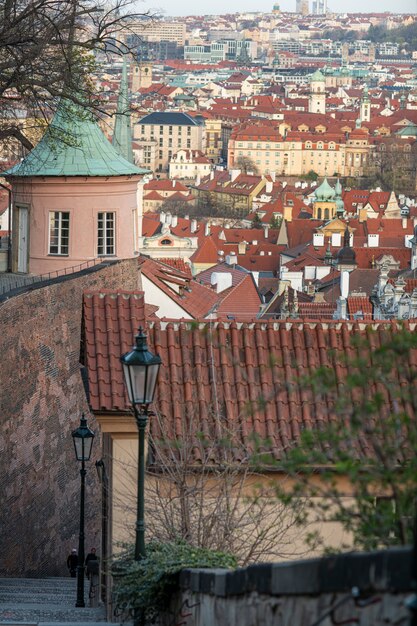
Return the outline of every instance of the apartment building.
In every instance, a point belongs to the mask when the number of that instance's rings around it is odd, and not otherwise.
[[[291,176],[299,176],[306,175],[312,170],[320,176],[334,175],[347,176],[362,176],[369,159],[370,146],[367,134],[361,129],[353,131],[347,140],[343,133],[328,133],[288,132],[285,137],[276,128],[269,126],[244,126],[233,131],[230,137],[228,147],[228,168],[236,167],[241,157],[246,157],[252,160],[259,174],[264,175],[275,172],[280,175]]]
[[[170,159],[181,149],[205,151],[205,133],[204,120],[199,118],[194,119],[189,114],[177,112],[154,112],[143,117],[134,125],[134,141],[141,150],[141,162],[146,163],[146,168],[156,172],[168,172]]]
[[[185,23],[181,22],[155,21],[148,19],[143,19],[129,24],[129,35],[134,34],[146,41],[153,42],[167,41],[176,42],[178,46],[184,46],[186,37],[186,27]]]

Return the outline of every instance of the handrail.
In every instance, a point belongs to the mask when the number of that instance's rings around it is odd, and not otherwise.
[[[64,276],[71,275],[81,271],[100,264],[107,261],[105,258],[94,258],[77,265],[52,271],[47,273],[35,276],[20,274],[3,274],[9,277],[7,283],[3,284],[0,283],[0,295],[4,295],[4,294],[19,288],[31,287],[32,285],[50,281],[50,280]]]

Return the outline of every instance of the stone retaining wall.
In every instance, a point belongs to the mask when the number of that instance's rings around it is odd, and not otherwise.
[[[0,299],[0,352],[1,356],[0,393],[0,576],[54,576],[67,574],[65,561],[68,551],[78,545],[80,476],[70,432],[79,425],[80,417],[84,411],[93,430],[97,425],[89,411],[80,363],[80,349],[83,291],[90,289],[137,289],[138,281],[137,258],[90,268],[76,274],[51,280],[41,288],[37,285],[21,289]],[[101,494],[94,463],[100,456],[100,437],[96,436],[94,455],[87,468],[86,511],[86,548],[93,544],[100,548]]]
[[[294,562],[256,565],[241,569],[234,572],[222,570],[185,570],[181,573],[178,592],[174,595],[170,609],[161,617],[160,626],[320,626],[328,626],[338,624],[357,624],[369,626],[409,625],[411,616],[403,601],[411,594],[411,549],[398,549],[382,552],[342,555],[335,557]]]

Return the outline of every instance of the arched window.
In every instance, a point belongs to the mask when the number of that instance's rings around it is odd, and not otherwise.
[[[322,217],[322,213],[321,208],[318,208],[317,213],[317,219],[321,220],[322,219],[321,215]]]
[[[327,220],[329,219],[329,210],[330,209],[326,208],[324,210],[324,219]]]

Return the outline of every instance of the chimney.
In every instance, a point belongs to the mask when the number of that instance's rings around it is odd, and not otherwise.
[[[163,225],[164,224],[166,219],[166,215],[164,211],[161,211],[160,216],[160,221]]]
[[[407,219],[408,218],[404,217],[402,219],[402,228],[405,229],[407,228]]]
[[[174,178],[172,181],[172,186],[174,189],[176,185],[176,181]]]
[[[195,233],[197,230],[197,220],[192,218],[190,226],[191,233]]]
[[[270,175],[271,178],[273,182],[274,184],[276,180],[276,174],[275,172],[271,172]]]
[[[230,173],[231,181],[232,182],[234,182],[238,176],[239,176],[241,172],[240,169],[231,169],[229,173]]]
[[[292,220],[292,207],[286,206],[284,206],[283,217],[283,219],[287,222],[291,222]]]
[[[174,216],[173,214],[171,222],[171,227],[176,227],[178,223],[178,218],[175,214]]]
[[[172,214],[169,212],[167,212],[166,215],[165,222],[167,225],[171,225],[172,219]]]
[[[379,234],[368,234],[367,242],[368,246],[368,248],[374,247],[378,247],[379,245]]]
[[[347,310],[347,302],[345,298],[341,297],[337,299],[337,307],[336,311],[334,315],[335,319],[348,319]]]
[[[264,228],[264,235],[265,239],[268,239],[269,233],[269,227],[267,224]]]
[[[359,223],[363,223],[363,222],[367,221],[367,210],[362,208],[358,211],[359,217]]]
[[[213,272],[211,276],[211,285],[216,287],[216,293],[220,293],[225,290],[232,286],[232,274],[229,272]],[[236,263],[236,259],[234,262]]]
[[[214,173],[213,169],[210,173],[210,180],[213,180],[214,178]]]
[[[237,257],[236,253],[232,252],[230,254],[226,256],[226,264],[231,266],[232,265],[236,265],[237,263]],[[240,251],[239,249],[239,253],[240,255]]]
[[[246,252],[246,245],[247,245],[246,241],[244,241],[238,243],[238,254],[240,255],[244,255]]]
[[[195,184],[197,186],[199,186],[201,182],[201,177],[199,172],[196,177]]]
[[[273,187],[273,182],[268,180],[267,179],[265,189],[265,193],[268,194],[272,193]]]
[[[324,246],[324,234],[322,233],[314,233],[313,236],[313,246],[317,246],[319,247]]]
[[[341,292],[341,296],[344,300],[348,297],[349,293],[349,272],[345,270],[341,272],[341,282],[340,286]]]
[[[207,238],[210,234],[210,222],[206,222],[205,225],[205,233],[204,233]]]

